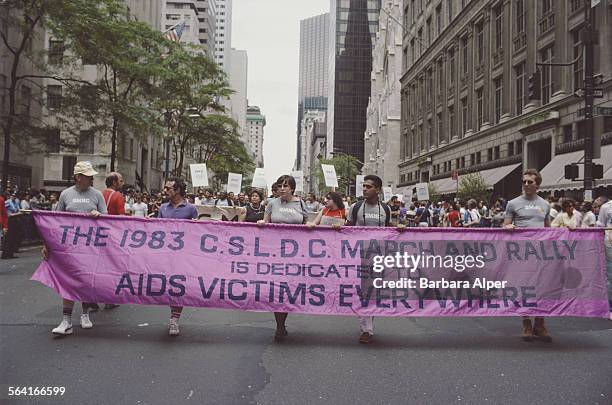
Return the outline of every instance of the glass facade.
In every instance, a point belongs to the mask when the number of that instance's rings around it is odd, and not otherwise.
[[[372,52],[378,27],[378,21],[380,10],[380,0],[332,0],[331,8],[332,34],[332,43],[333,57],[330,53],[330,99],[328,118],[328,151],[353,155],[359,160],[363,160],[364,154],[364,135],[366,128],[366,112],[371,89]]]

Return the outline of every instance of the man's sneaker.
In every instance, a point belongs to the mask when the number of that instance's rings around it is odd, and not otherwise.
[[[80,320],[82,329],[89,329],[93,327],[93,324],[90,319],[88,314],[82,314]]]
[[[532,323],[530,319],[524,319],[523,322],[523,329],[522,334],[521,336],[524,341],[529,342],[533,340],[533,330]]]
[[[113,309],[118,307],[121,305],[115,304],[105,304],[104,309],[109,310],[109,309]]]
[[[373,341],[373,334],[366,332],[362,332],[359,338],[359,343],[366,344],[372,343]]]
[[[60,324],[60,325],[53,329],[52,333],[56,335],[69,335],[73,333],[72,325],[69,321],[63,320]]]
[[[178,336],[180,332],[178,324],[178,320],[174,318],[172,318],[170,319],[169,328],[169,332],[168,332],[170,336]]]
[[[533,337],[541,341],[549,343],[552,341],[552,338],[544,325],[544,319],[542,318],[536,318],[535,324],[533,330]]]

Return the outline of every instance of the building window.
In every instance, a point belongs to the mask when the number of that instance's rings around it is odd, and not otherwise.
[[[432,17],[428,18],[426,22],[427,44],[429,46],[431,45],[433,41],[433,37],[432,26],[431,18]]]
[[[462,51],[463,55],[462,60],[462,75],[466,77],[468,70],[468,59],[469,55],[468,50],[468,41],[467,36],[466,38],[462,38]]]
[[[525,31],[526,23],[526,14],[524,0],[515,0],[516,32],[518,33],[522,33]]]
[[[576,90],[583,87],[583,70],[584,68],[583,63],[584,59],[581,54],[582,48],[582,44],[580,38],[580,31],[581,30],[577,29],[572,31],[573,47],[573,59],[577,59],[580,54],[581,56],[573,66],[573,70],[574,90]]]
[[[450,48],[448,54],[448,60],[449,80],[449,84],[451,87],[454,83],[455,71],[455,55],[454,48]]]
[[[94,154],[94,132],[91,130],[82,130],[79,134],[79,154]]]
[[[509,142],[507,145],[508,153],[507,151],[507,156],[509,157],[514,156],[514,142]]]
[[[477,63],[479,64],[483,63],[484,59],[484,30],[483,23],[480,23],[476,25],[476,39]]]
[[[484,108],[483,101],[483,89],[479,89],[477,90],[476,91],[476,97],[477,119],[477,129],[478,131],[482,127],[483,121]]]
[[[518,154],[522,154],[523,150],[522,144],[522,140],[517,140],[516,143],[516,153]]]
[[[447,8],[448,24],[450,25],[451,21],[452,23],[453,13],[453,4],[455,0],[447,0]]]
[[[7,78],[4,74],[0,74],[0,115],[6,111],[6,106],[7,86]]]
[[[494,10],[495,20],[495,49],[497,50],[501,49],[503,45],[502,41],[503,37],[503,5],[499,4]]]
[[[50,153],[59,153],[60,151],[60,130],[58,129],[51,129],[47,131],[47,152]]]
[[[30,87],[23,85],[21,87],[21,98],[20,96],[21,104],[21,111],[20,109],[21,114],[24,118],[28,118],[30,116],[31,104],[31,91]]]
[[[437,144],[443,139],[444,133],[443,128],[443,124],[442,113],[438,113],[440,114],[437,114],[437,137],[436,144]]]
[[[466,162],[465,156],[462,156],[461,159],[461,168],[465,168]]]
[[[515,91],[516,99],[515,101],[516,115],[522,114],[524,104],[525,78],[525,61],[515,66],[514,70],[515,74]]]
[[[455,122],[454,110],[454,106],[450,106],[448,109],[448,118],[449,136],[451,137],[455,137],[456,133],[455,134],[456,129]]]
[[[477,152],[476,153],[476,164],[481,164],[481,152],[479,151]]]
[[[65,52],[64,41],[50,40],[49,44],[48,59],[48,63],[51,65],[62,65],[63,62],[64,50]]]
[[[476,162],[475,157],[475,153],[471,153],[470,156],[470,163],[471,165],[475,165]]]
[[[560,142],[564,143],[572,141],[572,125],[570,124],[562,127],[563,132],[562,133],[562,141]]]
[[[56,85],[47,85],[47,107],[50,109],[56,109],[61,108],[62,100],[62,86]]]
[[[487,151],[487,161],[489,161],[489,162],[493,160],[493,148],[489,148]]]
[[[552,74],[552,70],[550,66],[542,66],[542,104],[546,104],[550,102],[553,91],[554,84]],[[543,63],[554,63],[554,46],[550,46],[543,50],[540,54],[540,58]]]
[[[468,129],[468,106],[467,97],[461,100],[462,112],[462,134],[466,133]]]
[[[422,28],[420,28],[418,32],[419,53],[419,57],[423,52],[423,35]]]
[[[77,156],[63,156],[62,159],[62,180],[67,181],[71,181],[73,177],[74,166],[76,165],[77,160]]]
[[[415,41],[413,38],[411,41],[411,63],[415,63],[416,59],[416,48]]]
[[[439,36],[442,30],[442,16],[441,3],[436,9],[436,25],[437,35]]]
[[[499,77],[494,80],[495,96],[495,123],[499,123],[501,119],[502,112],[503,94],[503,82],[502,77]]]
[[[440,97],[443,93],[443,84],[444,74],[443,63],[440,61],[438,64],[438,80],[437,93]],[[438,102],[441,102],[440,98]]]
[[[495,160],[499,160],[500,158],[500,146],[495,146],[494,149],[494,158]]]
[[[545,14],[551,11],[552,9],[552,7],[551,0],[542,0],[542,14]]]

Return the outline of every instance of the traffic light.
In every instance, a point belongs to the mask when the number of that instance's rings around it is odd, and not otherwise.
[[[528,81],[528,100],[541,100],[541,73],[540,69],[536,69],[536,70],[533,74],[529,76]]]
[[[579,168],[578,164],[572,163],[574,164],[565,165],[565,173],[564,178],[566,179],[573,180],[578,178],[579,176]]]
[[[603,165],[601,164],[593,164],[592,169],[592,178],[595,179],[602,179],[603,177]]]

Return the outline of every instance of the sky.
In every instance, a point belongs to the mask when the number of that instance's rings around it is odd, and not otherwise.
[[[296,153],[296,142],[299,63],[299,32],[300,20],[329,12],[330,0],[233,0],[232,36],[231,40],[233,48],[246,50],[248,55],[248,81],[247,94],[249,105],[259,106],[266,117],[266,126],[264,130],[264,167],[269,186],[281,175],[291,173]]]

